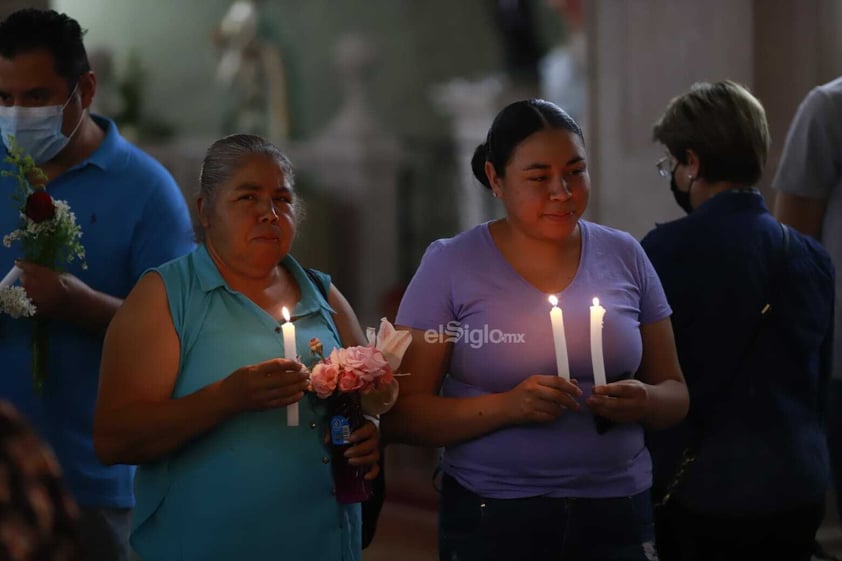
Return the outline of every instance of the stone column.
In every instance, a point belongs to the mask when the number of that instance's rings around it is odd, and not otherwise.
[[[609,0],[588,3],[585,21],[588,45],[591,135],[588,141],[592,180],[591,215],[599,222],[626,230],[640,238],[657,223],[682,216],[669,193],[667,184],[656,177],[654,163],[660,155],[660,147],[651,141],[651,126],[672,96],[685,92],[693,82],[732,79],[749,87],[765,106],[772,136],[770,155],[760,187],[771,205],[772,192],[767,187],[773,176],[787,129],[799,102],[809,89],[842,73],[842,36],[836,31],[842,21],[842,4],[835,0]]]
[[[367,92],[368,76],[374,62],[374,49],[367,39],[358,35],[348,35],[340,40],[337,46],[336,58],[344,89],[343,103],[335,118],[313,139],[290,148],[291,157],[298,173],[307,175],[315,179],[319,188],[328,195],[336,213],[333,235],[329,242],[341,245],[338,256],[343,284],[336,283],[352,304],[363,326],[376,326],[382,311],[381,298],[397,284],[398,247],[397,202],[398,176],[402,153],[398,140],[378,122],[369,106]]]
[[[497,106],[505,85],[499,78],[490,77],[480,81],[474,82],[459,79],[433,87],[431,93],[434,104],[451,118],[451,134],[455,141],[457,165],[460,179],[457,199],[458,231],[463,231],[492,218],[495,214],[490,195],[477,181],[473,174],[470,163],[476,147],[485,140],[489,128],[495,115],[503,106]]]
[[[703,80],[713,81],[728,78],[752,86],[754,62],[753,35],[753,2],[749,0],[613,0],[587,3],[586,24],[589,51],[590,129],[588,144],[592,182],[591,215],[598,222],[628,231],[639,238],[654,226],[655,222],[673,219],[681,215],[668,190],[668,184],[657,176],[654,165],[663,150],[651,141],[651,126],[672,97],[687,90],[693,82]]]

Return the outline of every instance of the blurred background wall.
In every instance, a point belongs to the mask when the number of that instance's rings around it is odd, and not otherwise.
[[[276,0],[255,2],[260,14],[258,35],[280,48],[287,72],[293,138],[306,138],[327,124],[341,103],[341,85],[333,63],[336,40],[347,32],[360,32],[370,39],[377,51],[378,65],[372,80],[371,103],[394,129],[408,134],[425,135],[442,132],[444,123],[431,111],[424,85],[456,76],[480,76],[496,68],[499,51],[491,24],[491,11],[484,0],[427,0],[365,0],[336,2],[329,0]],[[135,52],[149,77],[143,87],[148,100],[145,110],[174,125],[180,133],[216,135],[220,132],[225,97],[213,81],[218,57],[210,37],[233,1],[229,0],[53,0],[52,7],[72,15],[88,28],[87,43],[90,48],[101,46],[113,51],[118,70],[123,70],[131,53]]]
[[[145,0],[0,0],[0,16],[23,6],[51,7],[69,13],[88,30],[86,42],[100,82],[96,110],[117,118],[123,132],[165,163],[175,173],[187,198],[192,199],[203,150],[217,137],[267,120],[243,109],[249,94],[283,114],[279,127],[254,130],[271,137],[292,154],[309,213],[295,250],[304,262],[331,271],[369,322],[390,311],[428,243],[495,216],[501,211],[471,177],[466,163],[474,146],[482,140],[495,111],[514,98],[543,95],[569,109],[586,129],[593,189],[588,218],[643,236],[655,223],[680,216],[664,184],[655,176],[653,164],[662,150],[650,141],[650,126],[668,100],[697,80],[735,79],[750,87],[766,106],[773,137],[771,158],[760,186],[766,196],[785,134],[798,103],[810,88],[842,73],[842,38],[834,32],[842,21],[842,0],[365,0]],[[222,79],[225,56],[240,50],[239,67],[246,66],[256,44],[271,54],[270,63],[280,71],[273,83],[253,57],[251,71]],[[225,34],[238,3],[252,6],[254,20],[250,35]],[[360,257],[363,246],[376,246]]]
[[[671,97],[686,90],[695,81],[735,80],[749,87],[765,106],[772,136],[770,156],[760,187],[770,205],[772,192],[767,188],[773,176],[787,130],[799,102],[811,88],[842,74],[842,38],[837,31],[842,20],[842,3],[838,0],[599,0],[587,2],[588,78],[591,119],[596,125],[591,138],[592,178],[595,186],[591,209],[599,221],[633,232],[639,238],[656,222],[678,217],[681,213],[653,174],[653,165],[662,150],[651,142],[650,127]]]

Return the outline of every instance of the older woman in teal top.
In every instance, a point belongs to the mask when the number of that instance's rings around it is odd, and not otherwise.
[[[143,276],[110,325],[106,338],[94,430],[96,451],[105,463],[139,463],[135,486],[137,504],[131,543],[145,560],[358,560],[360,556],[360,506],[337,503],[331,473],[331,455],[324,442],[327,429],[324,403],[305,391],[308,379],[296,357],[284,357],[280,325],[284,305],[293,312],[299,356],[309,357],[308,339],[318,336],[328,352],[334,347],[365,343],[352,308],[324,275],[316,277],[328,291],[327,301],[301,266],[288,254],[297,228],[291,164],[275,146],[251,135],[232,135],[212,144],[203,163],[197,208],[203,243],[194,253],[168,263]],[[369,479],[377,475],[378,445],[376,428],[369,422],[352,435],[353,444],[346,454],[353,465],[370,465]],[[300,425],[287,427],[285,407],[298,402]]]

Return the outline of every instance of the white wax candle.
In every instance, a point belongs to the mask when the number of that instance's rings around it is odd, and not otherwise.
[[[549,301],[552,306],[550,314],[557,367],[557,375],[569,381],[570,378],[568,356],[567,352],[562,310],[557,306],[558,300],[556,296],[550,294]]]
[[[10,286],[16,282],[22,273],[22,269],[15,265],[13,266],[0,282],[0,289]]]
[[[281,325],[283,335],[284,357],[291,360],[296,360],[296,344],[295,327],[290,320],[290,315],[287,308],[283,306],[282,312],[285,322]],[[299,403],[294,403],[287,406],[287,426],[299,426]]]
[[[603,320],[605,313],[605,308],[600,306],[598,298],[593,298],[593,304],[590,308],[590,339],[593,371],[594,377],[594,385],[606,385],[606,379],[603,352],[603,341],[602,334]]]

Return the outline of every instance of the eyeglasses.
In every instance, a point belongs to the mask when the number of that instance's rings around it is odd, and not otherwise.
[[[677,164],[673,165],[673,159],[670,155],[666,155],[659,160],[656,164],[656,168],[659,175],[663,178],[669,179],[677,166]]]

